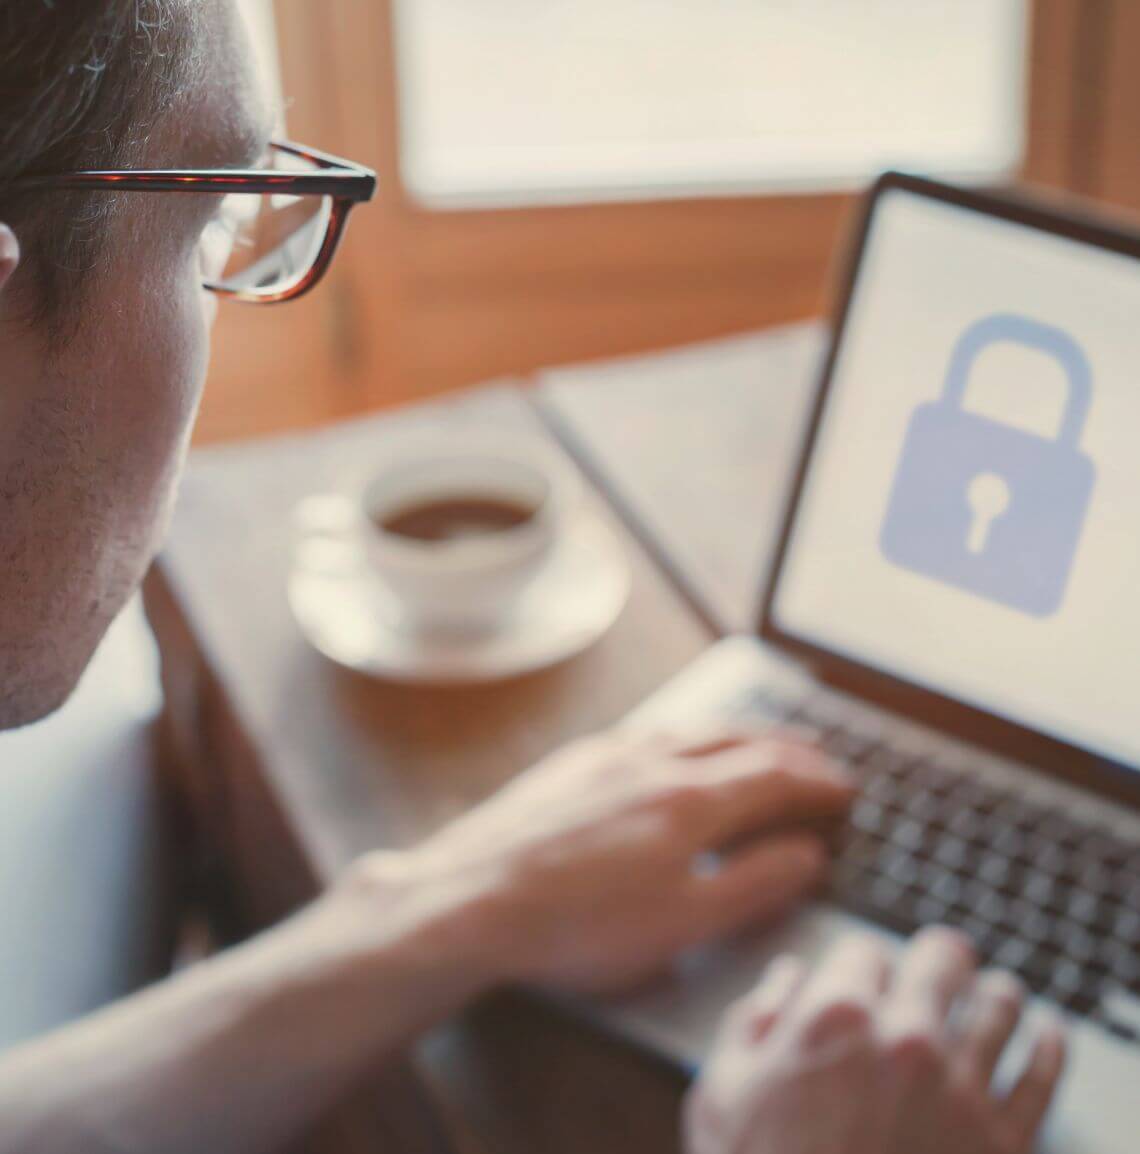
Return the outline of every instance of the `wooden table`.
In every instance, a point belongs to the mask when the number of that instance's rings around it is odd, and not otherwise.
[[[189,470],[168,548],[147,582],[148,611],[162,650],[169,736],[180,783],[194,815],[203,874],[228,902],[228,922],[239,934],[271,923],[321,891],[350,861],[368,848],[411,844],[459,814],[564,740],[613,722],[700,652],[721,630],[746,627],[821,339],[816,328],[802,327],[669,355],[552,374],[530,387],[505,385],[299,437],[198,453]],[[293,507],[304,496],[354,483],[412,432],[486,428],[560,442],[592,480],[587,496],[623,535],[635,578],[630,604],[613,630],[593,649],[558,669],[499,686],[459,690],[415,690],[379,684],[336,669],[311,650],[293,623],[285,596]],[[428,1039],[417,1057],[459,1147],[500,1153],[674,1150],[679,1077],[518,996],[500,997]],[[335,1125],[336,1149],[431,1151],[446,1146],[405,1065],[394,1062]]]

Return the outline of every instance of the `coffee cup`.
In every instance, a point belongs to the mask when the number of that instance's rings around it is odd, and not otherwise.
[[[409,625],[424,630],[455,632],[486,631],[499,625],[540,570],[565,529],[575,493],[573,477],[565,467],[545,453],[508,445],[446,444],[426,445],[384,465],[364,484],[361,500],[367,556],[377,575],[400,602]]]

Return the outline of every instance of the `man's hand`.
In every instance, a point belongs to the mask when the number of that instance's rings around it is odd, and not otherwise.
[[[457,893],[467,929],[460,949],[476,948],[493,980],[531,983],[575,991],[616,989],[649,975],[685,947],[782,914],[818,884],[827,858],[820,836],[796,827],[841,817],[851,796],[848,782],[821,754],[794,739],[740,732],[704,740],[604,735],[575,744],[529,771],[483,805],[409,854],[375,855],[357,869],[381,880],[403,878],[417,893]]]
[[[809,976],[795,959],[778,959],[755,992],[734,1007],[726,1019],[714,1053],[686,1106],[686,1133],[688,1154],[1027,1154],[1031,1149],[1063,1068],[1064,1041],[1058,1024],[1042,1026],[1018,1079],[1004,1094],[990,1086],[996,1066],[1021,1016],[1021,990],[1013,976],[995,971],[978,975],[968,942],[950,930],[932,929],[920,933],[894,966],[885,946],[869,938],[847,938]]]

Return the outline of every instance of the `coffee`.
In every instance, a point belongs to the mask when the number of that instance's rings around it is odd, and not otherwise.
[[[387,533],[419,542],[446,542],[498,533],[518,528],[533,520],[537,512],[535,507],[511,499],[494,496],[450,496],[427,499],[386,513],[376,518],[377,526]]]

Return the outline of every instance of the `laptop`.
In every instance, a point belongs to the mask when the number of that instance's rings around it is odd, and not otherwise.
[[[1035,995],[1028,1016],[1048,1001],[1071,1022],[1072,1056],[1042,1147],[1058,1154],[1134,1154],[1140,1147],[1140,400],[1140,238],[1035,205],[892,173],[880,178],[867,198],[755,635],[721,641],[634,713],[628,724],[649,726],[721,718],[768,720],[809,727],[860,783],[826,897],[773,932],[682,958],[675,977],[631,1000],[589,1010],[603,1026],[691,1068],[700,1064],[727,1004],[752,986],[769,957],[787,950],[812,959],[846,931],[861,930],[900,940],[926,924],[948,923],[970,934],[984,962],[1016,971]]]

